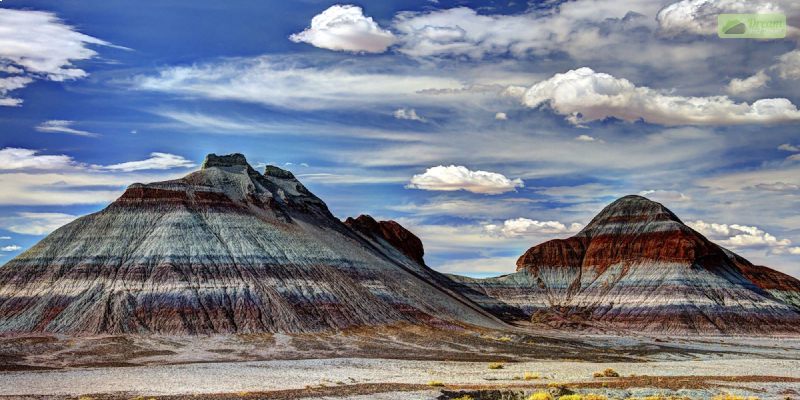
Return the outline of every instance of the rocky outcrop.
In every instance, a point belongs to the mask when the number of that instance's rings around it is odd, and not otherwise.
[[[743,258],[713,243],[681,222],[679,218],[664,206],[640,196],[626,196],[609,205],[574,237],[549,241],[531,248],[517,260],[517,273],[500,277],[480,280],[460,277],[454,278],[481,296],[465,293],[488,308],[516,307],[535,323],[553,327],[605,328],[668,333],[773,333],[800,332],[800,281],[765,267],[755,266]]]
[[[419,238],[395,221],[377,221],[369,215],[361,215],[356,218],[348,217],[344,223],[351,228],[369,238],[385,241],[408,257],[421,265],[426,265],[423,258],[424,252],[422,242]]]
[[[70,334],[129,333],[195,334],[259,332],[309,332],[398,323],[436,325],[469,324],[497,327],[503,324],[468,299],[442,284],[438,274],[421,264],[421,244],[416,253],[402,243],[413,243],[401,227],[388,224],[379,231],[384,242],[400,243],[401,252],[365,238],[333,216],[323,202],[298,181],[290,172],[269,165],[263,175],[253,169],[242,155],[208,156],[201,169],[177,180],[130,186],[120,198],[99,212],[78,219],[56,231],[0,268],[0,332],[52,332]]]

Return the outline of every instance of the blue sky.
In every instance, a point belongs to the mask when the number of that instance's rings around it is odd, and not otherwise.
[[[513,271],[515,258],[532,245],[551,238],[570,236],[611,200],[626,194],[643,194],[666,205],[697,230],[754,261],[800,277],[800,93],[799,6],[791,1],[682,0],[534,2],[500,1],[425,1],[340,3],[320,1],[137,2],[4,0],[0,5],[0,229],[0,263],[8,260],[61,224],[104,207],[133,182],[176,178],[196,168],[206,153],[243,152],[254,165],[272,163],[291,170],[341,218],[364,213],[401,222],[424,240],[428,265],[443,271],[485,276]],[[725,12],[777,12],[786,14],[790,25],[785,40],[718,39],[715,15]]]

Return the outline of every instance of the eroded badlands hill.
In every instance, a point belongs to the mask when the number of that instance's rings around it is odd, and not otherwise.
[[[571,238],[552,240],[533,247],[517,260],[517,273],[484,280],[455,277],[465,288],[464,293],[498,314],[508,314],[508,308],[517,309],[536,323],[552,327],[608,328],[663,333],[783,333],[800,332],[800,281],[768,268],[754,265],[743,258],[713,243],[681,222],[677,216],[661,204],[639,196],[626,196],[610,204],[579,233]]]
[[[406,236],[390,237],[365,236],[336,219],[321,200],[306,189],[291,173],[269,165],[262,175],[253,169],[242,155],[208,156],[201,169],[178,180],[130,186],[120,198],[100,212],[80,218],[54,232],[0,269],[0,332],[54,332],[72,334],[118,333],[155,333],[184,334],[242,332],[305,332],[403,322],[432,325],[462,323],[496,327],[503,324],[474,303],[440,283],[441,276],[420,263],[422,253],[405,246],[393,247]],[[404,236],[402,227],[392,225],[386,232]]]

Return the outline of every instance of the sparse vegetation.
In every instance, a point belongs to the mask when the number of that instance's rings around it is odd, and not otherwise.
[[[426,384],[429,386],[436,387],[441,387],[445,386],[443,382],[437,381],[433,380],[435,381],[430,381]]]
[[[608,368],[601,372],[595,372],[592,376],[596,378],[609,377],[618,377],[621,375],[613,369],[612,368]]]
[[[539,373],[529,372],[526,371],[523,376],[524,380],[531,380],[540,379],[540,375]]]
[[[508,336],[503,336],[498,338],[495,340],[502,342],[511,342],[512,340],[512,338]]]
[[[454,400],[474,400],[472,396],[468,395],[464,395],[453,399]]]
[[[726,394],[721,394],[713,397],[712,400],[759,400],[758,397],[754,396],[742,396],[728,393]]]
[[[501,362],[492,362],[494,363],[490,363],[488,366],[489,369],[494,370],[502,369],[504,368],[504,364]]]
[[[533,393],[529,396],[527,400],[554,400],[553,396],[548,392],[541,391]]]

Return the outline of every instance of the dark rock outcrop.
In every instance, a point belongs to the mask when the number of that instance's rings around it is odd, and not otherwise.
[[[201,169],[178,180],[131,185],[120,198],[99,212],[78,219],[62,227],[0,268],[0,332],[51,332],[68,334],[131,333],[191,334],[260,332],[308,332],[398,323],[437,325],[470,324],[494,327],[503,326],[500,321],[468,299],[442,284],[440,275],[420,263],[422,253],[395,251],[355,232],[332,215],[325,204],[287,171],[269,166],[263,175],[254,170],[240,154],[221,156],[208,155]],[[412,242],[402,227],[388,225],[379,232],[400,246]]]
[[[348,226],[360,233],[368,237],[384,240],[408,257],[421,265],[425,265],[423,257],[424,253],[422,242],[419,238],[395,221],[377,221],[369,215],[361,215],[356,218],[348,217],[344,223]]]
[[[490,279],[453,278],[481,295],[466,294],[490,309],[498,309],[499,305],[516,307],[535,323],[553,327],[619,329],[665,333],[800,333],[800,281],[765,267],[755,266],[743,258],[713,243],[686,225],[673,213],[661,204],[639,196],[626,196],[607,206],[579,233],[570,238],[553,240],[532,247],[517,260],[517,273]]]

